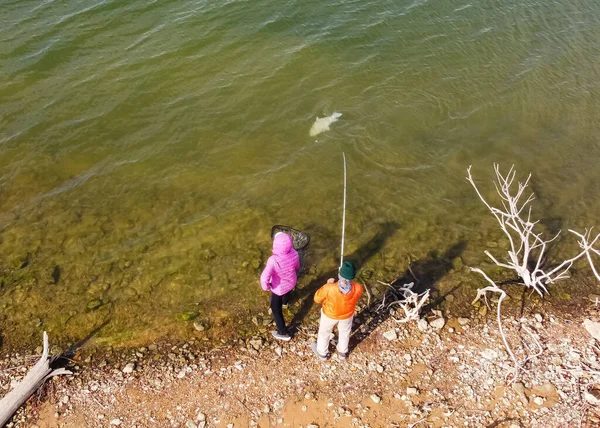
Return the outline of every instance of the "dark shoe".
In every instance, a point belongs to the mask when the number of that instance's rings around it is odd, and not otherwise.
[[[291,336],[288,334],[280,334],[280,333],[276,331],[271,331],[272,334],[275,339],[285,341],[289,341],[291,340]]]
[[[311,348],[312,350],[315,354],[321,361],[325,361],[327,360],[327,356],[324,356],[320,354],[317,350],[317,344],[316,342],[312,342],[311,344]]]
[[[344,360],[348,358],[348,352],[344,353],[340,352],[338,352],[338,357],[340,360]]]

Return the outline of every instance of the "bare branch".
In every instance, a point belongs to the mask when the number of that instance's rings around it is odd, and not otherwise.
[[[377,312],[383,309],[389,309],[396,304],[404,313],[404,318],[394,318],[395,321],[399,323],[405,323],[414,320],[419,320],[421,310],[429,298],[429,290],[419,294],[411,290],[414,285],[414,282],[409,283],[399,287],[394,287],[390,284],[379,281],[378,282],[391,288],[396,293],[400,294],[403,297],[386,304],[386,295],[383,296],[382,302],[376,309]]]
[[[512,188],[517,176],[513,165],[504,176],[498,164],[493,164],[496,177],[494,186],[499,197],[503,210],[492,206],[488,201],[484,199],[471,174],[471,165],[467,170],[467,180],[475,190],[477,195],[496,219],[500,227],[510,244],[506,260],[502,262],[486,249],[485,253],[497,266],[514,271],[520,279],[523,285],[542,296],[548,293],[547,285],[568,277],[568,272],[575,262],[581,258],[586,257],[596,278],[600,281],[600,274],[593,263],[592,254],[600,255],[600,250],[593,247],[600,238],[600,233],[591,240],[591,229],[582,234],[572,230],[569,231],[579,238],[580,252],[570,259],[565,260],[546,270],[544,264],[548,245],[559,237],[560,231],[549,240],[544,240],[541,232],[535,231],[539,221],[532,221],[532,203],[535,198],[532,193],[524,202],[520,201],[528,186],[531,179],[531,173],[523,183],[517,181],[517,187],[514,193]],[[526,329],[538,351],[519,362],[511,348],[502,327],[501,318],[501,305],[507,294],[481,269],[471,268],[473,272],[480,274],[490,285],[479,290],[473,304],[483,297],[487,303],[487,293],[492,292],[500,295],[497,306],[497,321],[499,330],[506,349],[515,365],[515,378],[526,362],[542,353],[542,347],[533,333]],[[525,345],[526,353],[531,353],[532,348]],[[535,260],[535,267],[531,268],[530,262]],[[526,219],[520,217],[526,213]]]

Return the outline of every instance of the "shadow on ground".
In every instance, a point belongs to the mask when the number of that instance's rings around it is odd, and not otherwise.
[[[448,294],[455,292],[463,284],[461,283],[442,295],[436,284],[452,270],[452,260],[461,255],[466,247],[466,241],[461,241],[449,247],[442,255],[433,253],[426,258],[411,264],[407,270],[390,284],[394,290],[406,284],[414,282],[413,292],[421,293],[430,289],[430,302],[423,308],[422,314],[440,305]],[[370,305],[366,307],[355,316],[355,323],[350,344],[351,351],[391,316],[391,311],[387,309],[377,310],[384,298],[391,303],[393,290],[387,290],[385,294],[371,301]]]
[[[304,287],[296,289],[291,303],[300,302],[300,305],[295,314],[290,324],[290,331],[296,332],[310,311],[314,304],[314,295],[319,288],[326,283],[329,278],[337,278],[337,268],[335,268],[319,276]],[[399,227],[399,224],[392,222],[381,223],[379,231],[356,251],[344,259],[354,262],[358,269],[383,248],[386,242],[396,231]]]

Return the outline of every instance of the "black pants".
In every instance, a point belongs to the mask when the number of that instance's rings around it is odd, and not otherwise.
[[[291,291],[281,296],[277,295],[271,292],[270,306],[277,328],[278,334],[288,334],[286,327],[285,321],[283,315],[282,305],[288,305],[289,301],[292,291]]]

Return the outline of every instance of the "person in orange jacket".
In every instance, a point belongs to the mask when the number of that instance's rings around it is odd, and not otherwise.
[[[322,360],[327,360],[330,337],[333,329],[337,324],[339,337],[337,347],[339,359],[346,359],[348,355],[348,346],[356,304],[363,292],[362,284],[352,281],[355,277],[356,269],[352,262],[345,261],[339,269],[339,278],[337,282],[331,279],[317,291],[314,297],[314,301],[322,305],[321,315],[317,342],[311,344],[313,352]]]

